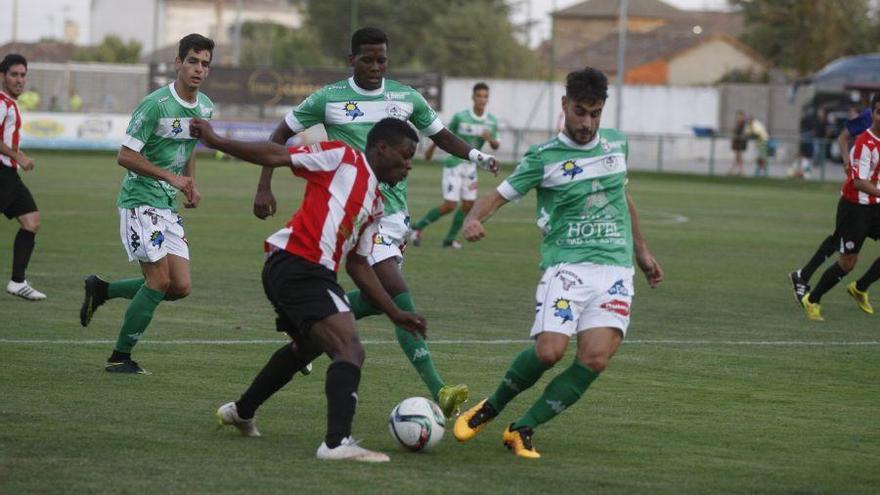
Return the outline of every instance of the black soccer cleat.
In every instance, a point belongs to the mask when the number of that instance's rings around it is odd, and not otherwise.
[[[789,278],[792,285],[794,297],[799,305],[803,308],[802,300],[805,295],[810,292],[811,288],[809,284],[801,277],[800,270],[789,272]]]
[[[150,375],[150,372],[140,367],[138,363],[130,359],[123,359],[116,361],[109,361],[105,363],[105,371],[113,373],[135,374]]]
[[[85,294],[83,303],[81,307],[80,316],[81,325],[84,327],[88,326],[96,309],[106,302],[109,283],[103,280],[96,275],[91,275],[85,278],[84,284]]]

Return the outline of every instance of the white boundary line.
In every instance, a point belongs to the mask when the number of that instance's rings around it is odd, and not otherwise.
[[[623,344],[642,345],[673,346],[785,346],[798,347],[849,346],[880,346],[880,341],[731,341],[695,340],[672,340],[625,340]],[[187,340],[145,340],[139,345],[249,345],[278,344],[286,341],[280,339],[236,340]],[[0,345],[103,345],[114,344],[117,340],[23,339],[0,339]],[[524,344],[534,342],[529,339],[498,339],[496,340],[428,340],[429,345],[491,345]],[[397,345],[397,340],[375,340],[367,339],[360,341],[366,345]]]

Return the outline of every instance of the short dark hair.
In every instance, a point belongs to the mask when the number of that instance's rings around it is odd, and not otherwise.
[[[484,90],[488,91],[489,90],[489,86],[484,82],[477,82],[473,87],[472,92],[475,92],[479,90]]]
[[[369,45],[388,44],[388,39],[386,34],[380,29],[371,27],[366,27],[357,30],[352,34],[351,41],[351,54],[354,55],[359,54],[361,45]]]
[[[178,56],[181,61],[184,61],[190,49],[196,52],[200,52],[206,50],[211,54],[211,59],[213,59],[213,52],[215,45],[214,41],[206,37],[196,33],[192,33],[182,38],[179,43]]]
[[[419,140],[418,134],[413,127],[405,121],[395,118],[387,117],[376,123],[369,132],[367,138],[366,148],[372,148],[382,141],[391,146],[396,146],[407,138],[418,144]]]
[[[591,67],[587,67],[579,71],[575,71],[568,74],[566,84],[566,96],[570,99],[577,101],[597,102],[607,100],[608,80],[604,73],[597,69]]]
[[[6,55],[0,64],[0,73],[6,73],[12,66],[17,65],[24,65],[25,68],[27,68],[27,61],[25,57],[19,54],[10,54]]]
[[[876,107],[877,104],[880,103],[880,93],[875,93],[872,98],[871,101],[871,112],[873,112]]]

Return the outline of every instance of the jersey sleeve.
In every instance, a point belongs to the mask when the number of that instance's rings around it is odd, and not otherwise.
[[[326,92],[322,89],[312,94],[289,112],[285,117],[285,121],[288,126],[293,132],[298,133],[310,127],[324,122],[326,101]]]
[[[498,193],[508,201],[514,201],[524,196],[529,190],[539,186],[542,182],[544,174],[544,164],[539,152],[535,147],[531,147],[511,175],[500,184],[497,189]]]
[[[302,176],[306,175],[310,172],[331,172],[339,168],[347,153],[353,153],[355,151],[340,141],[332,141],[330,142],[321,142],[303,146],[288,147],[288,151],[291,159],[291,164],[295,175]]]
[[[139,105],[132,114],[122,145],[136,152],[140,152],[142,150],[149,138],[154,132],[159,120],[159,108],[157,103],[153,100],[149,99],[144,99]]]
[[[438,115],[429,105],[422,95],[413,90],[414,96],[413,111],[409,119],[416,128],[424,134],[428,136],[432,136],[443,130],[444,126]]]

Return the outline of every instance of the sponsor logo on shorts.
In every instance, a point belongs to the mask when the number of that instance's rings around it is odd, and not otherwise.
[[[135,231],[133,227],[130,227],[130,239],[129,244],[132,252],[136,251],[140,246],[140,238],[136,231]]]
[[[601,304],[599,307],[607,311],[616,313],[620,315],[628,317],[630,314],[630,304],[626,301],[615,299],[608,302]]]
[[[563,324],[570,321],[573,321],[573,314],[571,310],[571,304],[569,300],[562,298],[560,298],[555,301],[554,306],[554,316],[561,318]]]
[[[624,284],[624,281],[621,279],[616,281],[613,285],[607,292],[609,295],[613,295],[630,296],[630,292],[629,291]]]
[[[152,231],[150,238],[150,244],[156,247],[160,247],[164,241],[164,234],[159,231]]]
[[[153,208],[149,208],[143,211],[143,215],[149,217],[152,224],[153,226],[158,225],[159,216],[155,209]]]
[[[854,249],[855,245],[856,244],[852,241],[847,241],[845,244],[845,248],[848,250],[850,250]]]
[[[386,240],[386,239],[382,234],[378,233],[374,233],[373,236],[372,241],[374,245],[380,245],[389,246],[393,245],[391,240]]]
[[[572,286],[577,285],[583,285],[583,281],[574,273],[570,271],[565,270],[561,270],[554,275],[560,279],[563,286],[563,290],[568,291]]]
[[[536,313],[540,312],[541,309],[543,305],[542,302],[538,301],[537,303],[536,301],[535,311]]]

